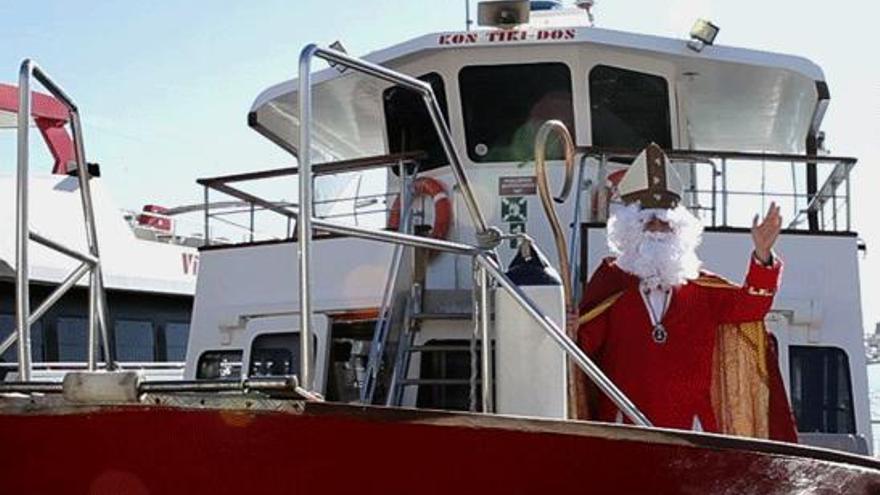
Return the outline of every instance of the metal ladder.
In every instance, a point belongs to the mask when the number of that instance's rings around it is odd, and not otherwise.
[[[479,378],[460,379],[432,378],[408,378],[412,355],[419,353],[468,351],[473,353],[475,349],[474,343],[465,346],[447,345],[415,345],[416,336],[424,323],[432,321],[473,321],[471,290],[422,290],[421,285],[415,284],[411,294],[404,321],[403,333],[398,344],[386,406],[401,406],[406,388],[411,386],[434,385],[470,385],[479,384]],[[472,373],[476,368],[472,359]]]

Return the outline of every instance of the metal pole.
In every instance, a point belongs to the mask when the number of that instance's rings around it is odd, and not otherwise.
[[[622,413],[636,425],[645,426],[652,426],[648,419],[577,345],[572,339],[550,319],[539,311],[533,301],[500,270],[491,259],[480,253],[476,258],[477,262],[484,267],[495,281],[508,292],[511,296],[526,312],[566,353],[609,398]]]
[[[391,231],[369,229],[338,224],[323,220],[315,219],[312,223],[315,229],[328,232],[355,237],[362,239],[395,244],[402,244],[413,247],[417,247],[463,255],[472,255],[478,252],[477,248],[465,244],[449,241],[418,236],[411,234],[404,234]]]
[[[299,136],[299,199],[299,215],[297,219],[299,275],[300,329],[300,372],[299,381],[306,390],[310,389],[312,384],[310,377],[310,339],[311,321],[310,276],[309,269],[312,214],[312,201],[311,194],[312,176],[310,150],[310,134],[312,105],[311,96],[311,59],[319,49],[316,45],[312,44],[305,47],[301,53],[299,64],[299,117],[300,121]]]
[[[400,85],[422,94],[428,111],[458,184],[469,213],[479,233],[484,233],[490,230],[480,210],[451,137],[450,132],[431,86],[423,81],[394,71],[373,63],[351,57],[335,50],[320,48],[313,44],[308,46],[302,51],[304,57],[307,52],[309,61],[313,55],[321,58],[381,79],[391,83]],[[300,96],[304,87],[304,78],[300,76]],[[300,101],[300,112],[305,102],[301,96]],[[301,122],[305,122],[303,114],[299,114]],[[299,149],[303,150],[303,145],[301,140]],[[304,133],[301,124],[300,134]],[[301,55],[301,66],[304,61]]]
[[[254,242],[255,214],[255,204],[251,202],[250,207],[250,234],[249,236],[250,242]]]
[[[42,317],[48,310],[53,305],[89,271],[90,265],[86,263],[82,263],[77,269],[70,273],[52,293],[41,303],[39,307],[32,312],[29,317],[29,324],[32,325]],[[7,337],[0,345],[0,355],[6,352],[11,345],[17,341],[18,335],[17,330]]]
[[[204,189],[204,246],[210,246],[209,225],[210,214],[209,210],[210,206],[209,199],[209,187],[206,185]]]
[[[31,99],[30,80],[33,64],[30,60],[25,60],[21,65],[19,77],[19,105],[17,119],[17,177],[16,218],[16,325],[18,333],[18,341],[19,381],[30,381],[31,375],[30,323],[29,318],[30,305],[29,288],[28,258],[27,253],[29,236],[28,209],[29,124]]]
[[[832,198],[831,196],[832,204],[832,221],[833,231],[837,231],[838,226],[837,217],[837,208],[838,210],[837,201],[836,188],[832,192]]]
[[[489,282],[485,266],[481,265],[478,268],[479,302],[479,321],[481,337],[481,372],[482,410],[485,414],[494,412],[494,407],[492,389],[493,380],[492,371],[492,363],[491,356],[492,344],[489,332],[489,292],[488,288]]]
[[[63,254],[87,264],[90,266],[94,266],[98,263],[98,259],[89,254],[85,254],[67,247],[61,244],[43,236],[35,232],[29,232],[29,239],[39,243],[62,254]]]
[[[448,159],[471,218],[475,225],[478,232],[483,233],[488,231],[489,227],[480,210],[468,178],[458,155],[435,95],[431,87],[427,85],[428,92],[423,94],[423,98],[432,121],[440,139],[441,144]]]
[[[596,209],[593,213],[593,217],[590,221],[607,221],[609,211],[607,181],[607,165],[608,159],[607,155],[602,154],[600,158],[599,167],[597,171],[597,189],[596,193],[597,197],[596,205]]]
[[[848,172],[845,180],[846,202],[846,231],[849,232],[851,231],[851,185],[849,172]]]
[[[96,354],[97,346],[97,325],[98,327],[97,314],[98,310],[96,297],[97,287],[97,279],[95,271],[93,267],[90,272],[89,283],[88,321],[88,336],[87,363],[88,371],[95,371],[97,368],[97,358]]]
[[[115,358],[115,352],[111,351],[109,335],[110,328],[107,317],[108,313],[108,306],[106,300],[106,295],[103,283],[103,267],[99,264],[92,269],[97,273],[98,290],[96,296],[98,324],[103,331],[100,334],[104,351],[104,358],[107,370],[113,370],[117,369]]]
[[[711,226],[716,228],[717,224],[717,180],[718,174],[715,167],[715,162],[710,161],[709,166],[711,167],[712,181],[711,202],[712,214],[711,212],[712,221]]]
[[[727,159],[722,157],[721,161],[722,177],[722,225],[727,227],[728,223],[728,197],[727,174]]]
[[[571,268],[571,283],[573,290],[572,298],[570,302],[572,307],[576,307],[581,295],[581,288],[578,282],[580,269],[579,256],[579,252],[581,241],[581,228],[580,223],[581,211],[581,203],[583,191],[583,178],[587,157],[585,154],[580,160],[577,177],[577,183],[575,189],[575,199],[573,219],[573,229],[569,252],[569,264]]]
[[[477,412],[477,386],[479,365],[478,360],[477,343],[481,333],[480,302],[478,288],[481,280],[480,273],[480,267],[473,259],[472,270],[474,293],[472,312],[473,314],[473,327],[469,344],[470,360],[469,389],[469,412]]]
[[[90,288],[89,329],[89,369],[93,372],[96,368],[97,360],[95,354],[98,331],[100,329],[105,356],[105,360],[109,363],[114,363],[115,357],[109,344],[109,333],[111,329],[107,326],[106,305],[99,304],[98,300],[104,300],[104,289],[100,259],[100,255],[94,210],[90,189],[90,177],[84,147],[84,142],[81,122],[78,111],[75,107],[71,110],[71,129],[74,141],[74,148],[77,165],[77,173],[84,216],[86,224],[86,235],[91,255],[98,261],[92,268]]]

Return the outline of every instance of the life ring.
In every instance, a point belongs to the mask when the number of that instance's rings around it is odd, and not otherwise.
[[[434,208],[434,222],[431,231],[428,236],[435,239],[445,239],[448,233],[452,218],[452,205],[442,182],[429,177],[421,177],[414,180],[413,185],[414,198],[422,195],[426,195],[433,198]],[[395,199],[389,214],[388,223],[388,227],[393,230],[398,230],[400,225],[401,211],[401,200],[399,194]]]

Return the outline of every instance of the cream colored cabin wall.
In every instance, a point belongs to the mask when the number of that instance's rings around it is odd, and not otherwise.
[[[675,99],[677,67],[674,63],[638,54],[629,50],[582,44],[563,45],[556,44],[541,46],[474,47],[453,51],[443,51],[397,61],[389,66],[414,77],[435,71],[443,77],[453,140],[459,151],[479,203],[488,222],[507,231],[500,214],[501,199],[498,194],[499,177],[530,175],[534,173],[534,165],[507,162],[475,164],[468,159],[458,80],[458,72],[466,66],[561,62],[567,64],[571,71],[575,125],[574,139],[577,145],[591,145],[591,129],[588,72],[597,65],[603,64],[660,76],[667,79],[670,97],[669,107],[673,145],[679,147],[678,106]],[[435,257],[429,272],[429,288],[471,288],[471,268],[469,259],[447,255]],[[538,197],[530,195],[527,199],[529,213],[526,231],[533,236],[555,266],[559,264],[553,240]],[[452,192],[454,217],[448,238],[468,243],[475,243],[474,230],[460,195]],[[562,225],[567,226],[573,217],[574,195],[557,207]],[[550,162],[551,189],[557,191],[563,180],[561,163]],[[448,167],[424,174],[439,179],[451,189],[454,179]],[[506,243],[499,248],[503,264],[509,263],[515,253]],[[581,202],[581,221],[589,221],[589,190]],[[592,160],[585,170],[585,178],[596,180],[598,163]],[[389,190],[398,190],[397,177],[389,174]],[[687,171],[683,171],[683,180],[688,181]],[[432,222],[428,212],[427,224]]]

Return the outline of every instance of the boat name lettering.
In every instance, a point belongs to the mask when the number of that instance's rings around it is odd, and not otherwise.
[[[199,260],[199,256],[197,254],[187,253],[182,253],[182,259],[183,273],[186,275],[196,275],[198,271]]]
[[[479,42],[497,43],[502,42],[543,41],[571,40],[576,37],[576,29],[567,29],[514,30],[485,31],[441,34],[438,41],[438,45],[458,45],[475,44]]]

